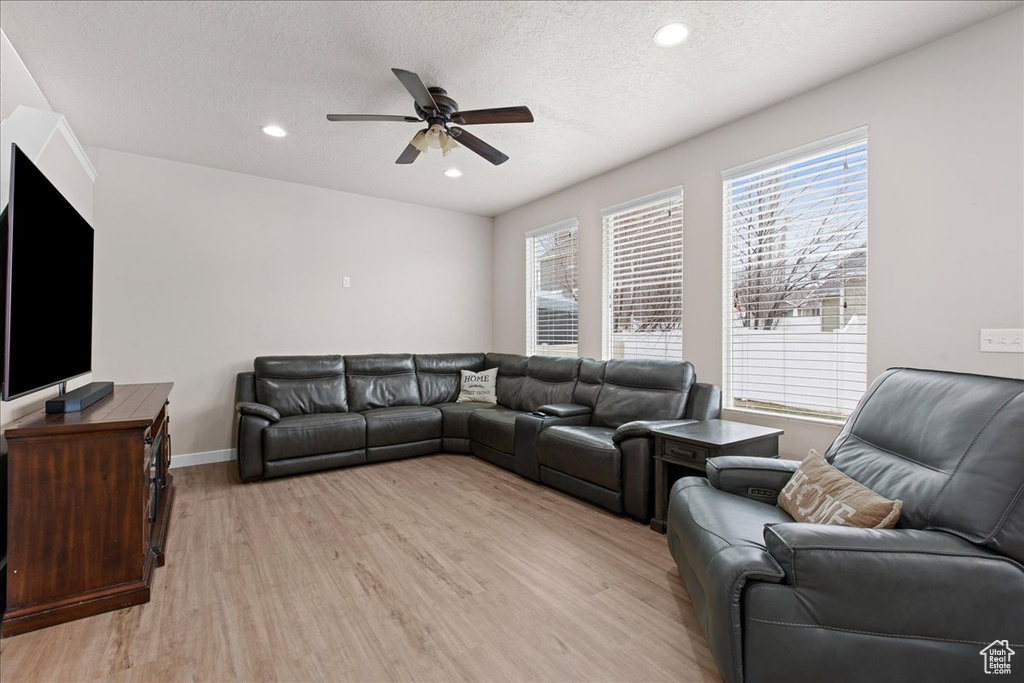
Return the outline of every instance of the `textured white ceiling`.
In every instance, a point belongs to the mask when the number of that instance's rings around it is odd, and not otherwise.
[[[492,216],[1013,8],[1021,2],[974,1],[786,2],[229,2],[0,2],[0,25],[56,110],[65,114],[83,143],[295,182]],[[411,98],[390,71],[391,66],[418,72],[428,86],[441,85],[465,109],[528,104],[536,123],[470,127],[474,133],[508,154],[512,160],[496,168],[463,148],[444,160],[435,149],[408,167],[393,163],[419,126],[409,123],[329,123],[324,113],[413,114]],[[679,48],[661,49],[650,40],[655,28],[677,20],[691,27],[691,38]],[[258,130],[267,123],[281,124],[291,135],[273,140]],[[454,181],[441,175],[451,165],[466,173]]]

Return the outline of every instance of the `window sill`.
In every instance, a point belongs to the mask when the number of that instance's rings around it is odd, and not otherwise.
[[[771,412],[740,408],[723,407],[723,413],[730,412],[739,414],[759,417],[768,420],[785,421],[800,424],[811,424],[832,427],[841,427],[846,424],[848,418],[842,418],[830,419]]]

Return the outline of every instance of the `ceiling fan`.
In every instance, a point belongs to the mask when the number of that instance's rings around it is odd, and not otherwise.
[[[416,73],[400,69],[391,69],[413,97],[416,116],[353,114],[327,114],[328,121],[375,121],[426,122],[429,127],[419,130],[396,161],[397,164],[412,164],[421,153],[432,147],[441,149],[446,157],[459,143],[495,165],[503,164],[510,157],[458,126],[465,125],[534,122],[533,115],[526,106],[459,111],[457,103],[440,87],[427,88]]]

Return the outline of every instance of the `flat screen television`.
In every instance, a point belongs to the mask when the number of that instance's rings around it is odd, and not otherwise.
[[[9,203],[5,211],[2,263],[4,267],[3,290],[3,399],[8,400],[61,383],[91,371],[92,339],[94,231],[90,225],[24,153],[12,144]]]

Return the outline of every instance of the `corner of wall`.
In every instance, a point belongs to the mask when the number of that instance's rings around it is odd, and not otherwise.
[[[5,33],[0,28],[0,88],[3,92],[3,96],[0,100],[0,119],[6,119],[16,106],[23,105],[39,109],[52,110],[52,107]]]

